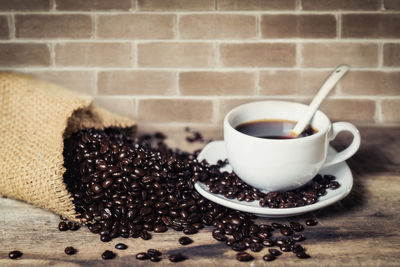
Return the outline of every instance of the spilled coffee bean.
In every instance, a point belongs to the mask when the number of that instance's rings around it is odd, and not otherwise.
[[[151,232],[162,233],[171,229],[182,232],[187,235],[194,235],[205,226],[212,227],[212,237],[217,240],[223,242],[233,250],[241,252],[247,249],[256,252],[263,250],[264,246],[269,247],[276,246],[291,250],[296,242],[294,232],[302,230],[302,225],[293,221],[290,226],[275,222],[270,225],[255,223],[256,216],[221,206],[202,197],[194,188],[194,184],[199,181],[216,186],[225,192],[225,196],[231,198],[238,197],[245,201],[259,200],[277,207],[294,205],[286,200],[296,198],[293,192],[264,194],[236,179],[233,175],[219,170],[221,166],[227,164],[227,160],[219,160],[216,165],[210,165],[204,161],[197,161],[197,151],[193,154],[170,148],[164,143],[165,136],[160,133],[155,136],[147,135],[135,138],[126,135],[117,128],[108,128],[103,131],[92,129],[81,130],[64,140],[64,164],[66,168],[64,175],[64,181],[73,198],[77,213],[90,222],[87,226],[92,233],[99,234],[101,241],[108,242],[115,238],[140,238],[147,241],[152,238]],[[302,198],[304,203],[310,198],[317,199],[335,178],[316,176]],[[153,249],[136,254],[136,259],[158,261],[161,256]],[[177,262],[187,258],[181,254],[173,254],[168,257],[170,261]],[[184,236],[178,239],[180,244],[187,245],[194,241],[188,237]],[[66,224],[60,228],[79,229],[78,224],[62,221]],[[283,234],[287,234],[286,238],[277,238],[273,236],[274,229],[278,229]],[[110,251],[102,258],[116,254]],[[233,191],[225,191],[230,187]],[[239,193],[235,189],[244,190]]]
[[[141,252],[136,254],[136,259],[141,260],[146,260],[150,258],[148,254],[145,252]]]
[[[115,245],[115,248],[120,250],[124,250],[128,248],[128,246],[127,245],[122,243],[119,243]]]
[[[116,255],[113,251],[107,250],[106,250],[102,253],[101,257],[103,257],[101,258],[105,260],[114,259]]]
[[[76,249],[74,247],[70,246],[68,247],[66,247],[64,251],[66,253],[64,254],[71,255],[72,255],[76,253]]]
[[[20,258],[23,254],[21,251],[17,250],[9,252],[8,257],[11,259],[15,259]]]
[[[236,255],[236,259],[239,261],[250,261],[254,259],[254,257],[248,253],[244,252],[241,252]]]
[[[272,254],[267,254],[263,256],[263,260],[266,261],[272,261],[276,259],[276,257]]]
[[[314,226],[318,224],[318,221],[314,219],[310,219],[306,221],[306,225],[309,226]]]
[[[180,238],[178,239],[180,240],[178,240],[181,245],[187,245],[193,243],[193,240],[191,238],[184,236]]]
[[[162,254],[159,250],[153,249],[148,249],[147,254],[151,257],[158,257],[162,255]]]
[[[183,261],[187,259],[187,257],[186,257],[180,253],[175,254],[169,255],[168,259],[172,262],[179,262]]]

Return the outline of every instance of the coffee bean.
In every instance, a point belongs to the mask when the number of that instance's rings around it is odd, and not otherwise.
[[[183,229],[183,233],[189,235],[195,234],[199,231],[193,227],[189,226]]]
[[[340,187],[340,184],[336,181],[331,181],[329,184],[329,188],[334,190]]]
[[[117,243],[115,246],[116,249],[123,250],[127,249],[129,247],[125,244],[123,243]]]
[[[9,252],[8,257],[11,259],[16,259],[22,256],[23,254],[21,251],[17,250]]]
[[[227,244],[225,245],[232,246],[234,244],[235,240],[236,239],[231,238],[229,239],[227,239],[225,243]]]
[[[150,259],[150,261],[155,262],[157,262],[162,261],[160,260],[162,259],[157,256],[151,256]]]
[[[214,239],[216,239],[218,241],[226,241],[227,239],[228,238],[224,235],[220,233],[213,233],[212,235]]]
[[[268,250],[270,254],[274,256],[278,256],[282,254],[279,250],[275,249],[270,249]]]
[[[262,245],[266,247],[270,247],[274,246],[274,242],[272,240],[268,239],[264,239],[262,242]]]
[[[293,234],[292,230],[288,227],[284,227],[280,229],[281,234],[285,236],[288,236]]]
[[[102,235],[101,234],[100,239],[102,242],[107,242],[111,241],[111,239],[110,235]]]
[[[239,252],[241,253],[237,253],[236,258],[239,261],[251,261],[255,258],[253,256],[248,253],[244,252]]]
[[[294,253],[296,253],[301,252],[306,250],[299,244],[294,244],[293,246],[292,244],[291,251]]]
[[[102,256],[101,254],[102,259],[106,260],[115,258],[116,254],[114,252],[109,250],[105,250],[102,254]]]
[[[145,252],[141,252],[136,254],[136,259],[141,260],[146,260],[150,258],[148,254]]]
[[[297,252],[295,255],[299,258],[303,259],[310,258],[310,254],[309,256],[306,252],[302,251],[301,252]]]
[[[144,240],[150,240],[152,237],[150,233],[148,231],[144,230],[140,232],[139,236]]]
[[[171,262],[179,262],[183,261],[187,259],[188,258],[183,255],[179,253],[178,253],[176,254],[169,255],[169,257],[168,257]]]
[[[66,231],[68,230],[68,226],[66,222],[63,221],[59,223],[58,228],[60,231]]]
[[[187,245],[193,243],[193,240],[191,238],[184,236],[180,238],[178,239],[180,240],[178,240],[181,245]]]
[[[79,228],[80,230],[80,225],[77,223],[72,222],[68,222],[67,225],[69,230],[74,231],[78,230]]]
[[[151,256],[158,257],[162,255],[162,254],[159,250],[153,249],[148,249],[147,253],[151,258]]]
[[[295,233],[292,237],[293,240],[296,241],[302,241],[306,238],[301,234]]]
[[[276,257],[272,254],[267,254],[263,256],[263,260],[266,261],[272,261],[276,259]]]
[[[71,255],[72,255],[76,253],[76,249],[71,246],[70,247],[66,247],[64,251],[66,253],[64,254]]]
[[[314,226],[318,224],[317,220],[313,219],[309,219],[306,221],[306,225],[309,226]]]
[[[254,252],[258,252],[262,250],[263,246],[261,244],[257,243],[253,243],[251,244],[250,244],[249,248]]]
[[[278,223],[274,223],[276,222],[272,223],[272,227],[276,229],[280,229],[284,227],[282,224]]]
[[[290,222],[290,227],[291,227],[293,231],[299,232],[304,230],[304,226],[297,222]]]
[[[231,245],[231,249],[235,251],[242,251],[246,249],[246,247],[241,241],[237,241],[235,242]]]
[[[281,251],[286,252],[290,252],[291,250],[291,245],[287,244],[282,244],[284,245],[280,246]]]

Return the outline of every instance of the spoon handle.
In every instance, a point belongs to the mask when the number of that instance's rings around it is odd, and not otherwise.
[[[325,82],[314,98],[310,104],[306,114],[299,120],[293,130],[291,130],[291,136],[297,136],[302,133],[304,129],[307,125],[322,102],[326,97],[339,80],[343,77],[350,68],[349,66],[345,65],[341,65],[334,70],[334,71]]]

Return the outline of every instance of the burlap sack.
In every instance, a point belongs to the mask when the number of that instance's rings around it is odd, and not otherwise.
[[[100,108],[92,106],[92,97],[82,95],[66,90],[54,85],[25,75],[0,72],[0,195],[15,199],[22,200],[45,209],[78,221],[71,196],[68,192],[63,181],[63,174],[66,170],[63,166],[63,138],[80,129],[90,127],[101,129],[111,126],[124,127],[134,131],[135,123],[130,119],[114,115]]]

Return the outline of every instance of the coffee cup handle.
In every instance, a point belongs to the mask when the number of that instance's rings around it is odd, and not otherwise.
[[[331,141],[336,138],[337,134],[343,131],[346,131],[352,133],[353,137],[352,143],[345,149],[342,151],[333,155],[329,155],[326,160],[325,165],[324,163],[323,167],[327,167],[344,161],[351,157],[352,156],[356,153],[360,146],[361,140],[360,134],[358,130],[353,124],[346,122],[336,122],[331,124],[331,135],[332,136],[328,137],[330,142]]]

